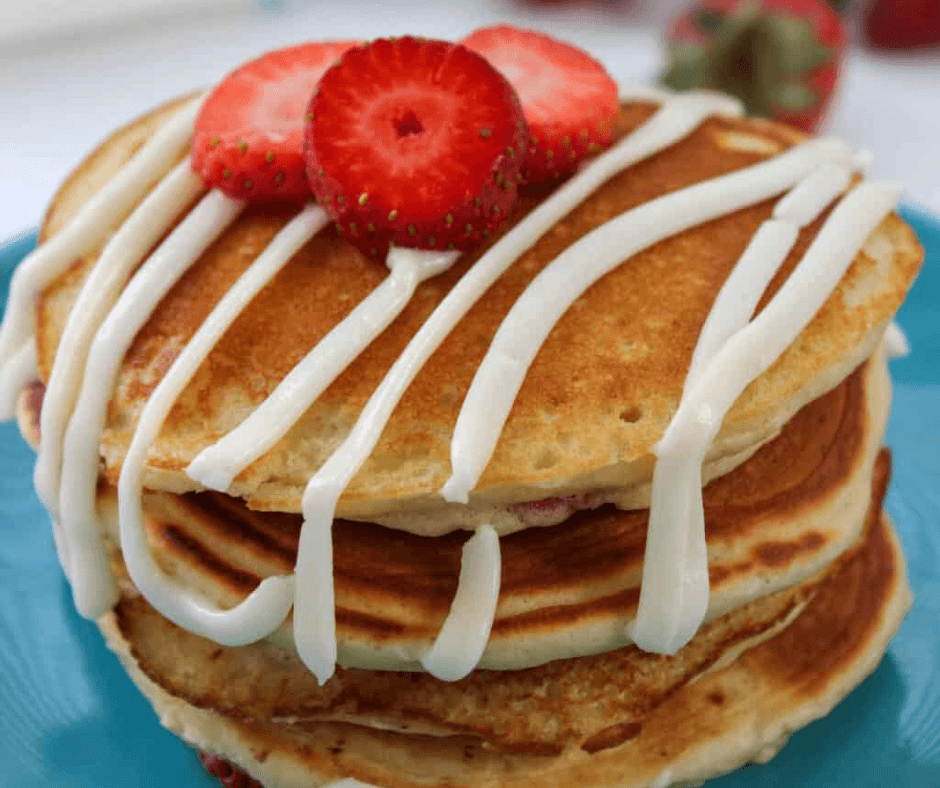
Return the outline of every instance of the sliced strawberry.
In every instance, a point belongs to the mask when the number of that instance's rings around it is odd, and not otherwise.
[[[323,77],[310,104],[306,132],[308,175],[314,193],[349,240],[372,257],[383,258],[390,244],[429,249],[467,249],[476,244],[507,217],[514,203],[528,129],[521,109],[508,82],[484,58],[454,43],[407,37],[377,41],[349,50]]]
[[[618,110],[617,85],[602,65],[578,48],[539,33],[506,25],[478,29],[460,43],[481,54],[506,76],[518,93],[531,133],[527,159],[523,174],[528,181],[545,183],[571,175],[584,158],[612,144],[614,120]]]
[[[233,197],[252,200],[303,199],[311,194],[304,172],[302,149],[304,112],[316,85],[325,70],[357,41],[337,41],[305,44],[270,52],[232,72],[213,90],[204,103],[196,120],[191,156],[192,167],[208,186],[218,188]]]

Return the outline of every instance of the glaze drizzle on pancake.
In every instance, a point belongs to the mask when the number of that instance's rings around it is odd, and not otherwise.
[[[330,534],[336,502],[353,475],[370,454],[390,414],[419,369],[448,332],[492,281],[571,207],[564,197],[575,204],[585,197],[576,190],[588,183],[588,194],[614,172],[675,142],[693,130],[709,113],[727,111],[728,99],[690,96],[673,99],[623,142],[620,149],[633,147],[630,161],[611,164],[613,151],[598,158],[590,180],[591,166],[546,200],[473,267],[426,322],[370,400],[346,441],[311,479],[304,497],[305,527],[302,531],[296,572],[295,635],[301,655],[323,681],[332,673],[335,660],[335,615],[331,575],[326,569],[332,548]],[[846,146],[819,140],[799,147],[770,162],[741,171],[733,177],[745,184],[737,197],[729,197],[710,183],[691,187],[667,198],[667,205],[682,205],[691,193],[712,204],[712,211],[699,217],[698,222],[768,198],[796,184],[813,166],[844,158]],[[213,639],[235,642],[261,637],[286,614],[284,595],[253,607],[255,626],[240,634],[224,622],[218,611],[201,608],[182,610],[175,602],[166,578],[156,577],[156,583],[146,583],[153,603],[167,617]],[[103,556],[93,511],[86,506],[76,509],[89,519],[73,527],[72,553],[86,544],[88,552],[83,559],[89,567]],[[70,467],[67,454],[61,491],[75,490],[74,480],[97,471],[97,446],[93,457],[85,451],[81,462]],[[140,546],[139,556],[146,567],[146,545],[139,530],[128,520],[127,543]],[[118,363],[136,328],[112,344]],[[136,496],[138,487],[127,462],[122,473],[130,474],[122,490]],[[704,103],[697,116],[688,106],[679,111],[674,108],[684,101]],[[140,420],[136,429],[143,434],[156,429]],[[86,497],[95,488],[92,481],[79,485]],[[498,555],[489,550],[489,574]],[[108,393],[103,390],[98,404],[103,411]],[[100,432],[100,419],[92,419],[91,429]],[[137,583],[143,573],[131,568],[132,577]],[[775,177],[762,180],[758,175],[774,171]],[[610,166],[612,171],[601,177],[602,164]],[[99,601],[110,602],[110,595],[102,592]],[[91,604],[82,611],[90,612],[102,606]],[[62,510],[71,513],[74,507],[63,505]],[[619,229],[617,218],[608,224]],[[455,600],[463,599],[459,586]],[[870,228],[864,225],[862,241]],[[662,119],[674,116],[668,124]]]
[[[845,550],[860,526],[873,459],[880,442],[888,408],[887,375],[883,360],[874,359],[820,399],[805,406],[774,439],[741,466],[711,483],[704,491],[713,603],[709,620],[753,600],[758,577],[761,594],[785,588],[822,569]],[[502,584],[497,615],[481,669],[515,670],[628,645],[625,627],[636,617],[648,512],[607,507],[575,514],[562,528],[527,529],[502,538]],[[424,537],[367,523],[338,519],[333,524],[338,633],[341,665],[376,670],[420,670],[420,664],[408,655],[423,654],[433,646],[457,589],[465,533],[453,532],[443,537]],[[219,493],[147,493],[145,506],[148,540],[162,569],[225,608],[238,604],[264,577],[287,573],[294,567],[301,515],[252,511],[238,500]],[[113,487],[101,484],[99,505],[110,542],[118,544],[117,507]],[[288,624],[270,639],[288,652],[293,650]]]

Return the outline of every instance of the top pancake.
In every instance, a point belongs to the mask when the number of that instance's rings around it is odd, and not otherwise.
[[[770,201],[692,229],[635,256],[587,290],[555,327],[530,370],[493,457],[470,502],[516,502],[591,489],[642,485],[652,476],[651,446],[658,440],[677,405],[697,336],[722,282],[773,205]],[[449,442],[459,409],[474,373],[503,316],[539,270],[584,233],[633,206],[686,185],[758,162],[792,144],[796,133],[762,121],[713,119],[677,145],[611,179],[531,248],[486,294],[432,357],[399,404],[378,446],[339,502],[337,516],[372,520],[383,513],[440,507],[439,489],[449,475]],[[236,321],[183,394],[151,452],[146,485],[177,493],[197,488],[183,470],[200,450],[236,426],[267,396],[294,365],[386,275],[386,269],[366,260],[330,228],[308,243]],[[710,461],[741,455],[775,434],[798,408],[834,386],[868,356],[916,275],[923,253],[911,229],[893,214],[878,228],[818,315],[775,365],[745,391],[728,416],[710,454]],[[127,353],[110,407],[102,449],[108,477],[115,481],[141,407],[176,355],[222,295],[296,211],[296,206],[252,206],[200,259],[160,304]],[[254,508],[297,512],[305,483],[352,426],[361,408],[419,326],[478,255],[468,254],[450,271],[422,285],[406,310],[342,375],[277,446],[238,477],[230,490]],[[54,200],[43,228],[43,238],[51,237],[172,111],[166,106],[118,131],[71,176]],[[67,315],[92,260],[84,259],[47,289],[39,303],[37,325],[41,374],[46,380]],[[618,137],[635,127],[655,110],[651,104],[630,104],[620,111]],[[805,230],[769,290],[778,288],[818,230],[819,222]]]

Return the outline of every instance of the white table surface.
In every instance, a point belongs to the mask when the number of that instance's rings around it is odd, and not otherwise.
[[[105,24],[69,25],[56,32],[0,39],[0,240],[36,226],[55,187],[86,153],[112,129],[158,103],[199,86],[211,86],[228,70],[265,50],[306,39],[364,37],[410,33],[456,39],[478,26],[504,21],[535,27],[576,43],[603,61],[617,80],[652,81],[661,68],[662,50],[658,30],[670,8],[683,0],[608,0],[551,7],[514,0],[464,0],[429,15],[427,2],[400,0],[396,3],[356,2],[281,2],[270,8],[244,0],[216,0],[215,6],[170,4],[162,11]],[[857,48],[848,58],[841,96],[828,130],[876,154],[871,176],[900,180],[906,186],[906,198],[940,215],[940,50],[916,55],[882,56]]]

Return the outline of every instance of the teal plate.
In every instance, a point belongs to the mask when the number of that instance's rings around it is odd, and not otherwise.
[[[102,641],[95,626],[77,615],[56,558],[47,518],[33,491],[31,480],[34,456],[10,423],[0,425],[0,773],[0,788],[208,788],[219,785],[202,770],[194,752],[165,730]],[[708,788],[859,788],[878,785],[899,788],[940,788],[940,220],[910,209],[904,211],[928,250],[927,263],[898,318],[915,349],[911,357],[893,362],[895,402],[886,442],[894,449],[895,471],[886,504],[903,538],[916,602],[878,670],[828,716],[799,732],[770,764],[746,768],[708,784]],[[5,296],[12,267],[35,245],[31,234],[0,248],[0,286]]]

